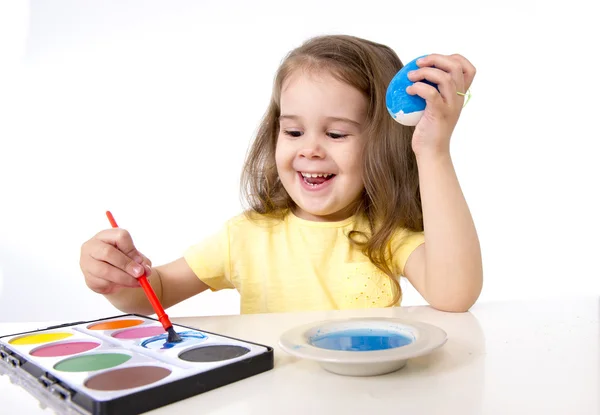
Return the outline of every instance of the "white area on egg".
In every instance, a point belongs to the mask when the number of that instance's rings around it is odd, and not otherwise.
[[[394,115],[394,119],[401,124],[407,126],[416,126],[423,115],[424,111],[417,111],[409,113],[404,113],[402,110],[395,114]]]

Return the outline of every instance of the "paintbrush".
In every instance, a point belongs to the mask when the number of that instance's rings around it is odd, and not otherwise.
[[[153,308],[159,320],[168,334],[167,342],[172,343],[181,342],[182,340],[180,336],[175,331],[172,324],[169,319],[155,293],[147,279],[145,268],[142,275],[137,278]],[[107,210],[106,215],[110,223],[113,228],[119,228],[111,212]]]

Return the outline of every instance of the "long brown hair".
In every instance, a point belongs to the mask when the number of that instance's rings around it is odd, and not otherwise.
[[[387,86],[393,77],[403,66],[396,53],[387,46],[352,36],[334,35],[316,37],[308,40],[285,57],[276,74],[271,100],[246,159],[242,175],[241,188],[242,194],[252,213],[282,218],[295,204],[279,180],[275,162],[275,150],[279,132],[280,96],[282,85],[292,72],[300,68],[306,69],[327,70],[335,77],[362,92],[368,101],[367,123],[365,129],[366,139],[363,163],[364,190],[355,214],[364,214],[369,221],[370,235],[354,230],[348,236],[379,269],[388,275],[398,290],[392,304],[398,301],[401,291],[391,264],[391,242],[396,231],[401,228],[413,231],[423,231],[423,223],[417,165],[411,143],[414,127],[406,127],[395,122],[387,111],[385,99]]]

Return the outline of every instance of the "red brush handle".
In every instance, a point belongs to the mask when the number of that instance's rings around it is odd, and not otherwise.
[[[150,284],[147,279],[145,271],[144,270],[144,274],[137,278],[151,304],[156,314],[158,319],[161,323],[165,330],[172,327],[172,323],[171,323],[162,306]],[[119,228],[111,212],[107,210],[106,215],[110,223],[113,228]]]
[[[145,274],[138,278],[138,279],[148,298],[153,308],[157,315],[157,317],[163,326],[166,331],[172,325],[161,304],[147,279],[146,274]]]

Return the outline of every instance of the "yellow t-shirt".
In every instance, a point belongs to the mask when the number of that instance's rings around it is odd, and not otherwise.
[[[241,298],[241,313],[257,313],[377,307],[385,307],[393,301],[396,288],[387,275],[374,266],[358,247],[351,243],[347,235],[352,230],[368,230],[366,220],[358,220],[352,217],[338,222],[315,222],[302,219],[289,212],[283,220],[259,216],[259,220],[250,220],[243,213],[228,221],[220,232],[185,251],[184,257],[195,274],[214,291],[229,288],[237,289]],[[394,270],[398,276],[402,275],[405,263],[415,248],[424,242],[424,233],[402,230],[395,235],[391,245]]]

